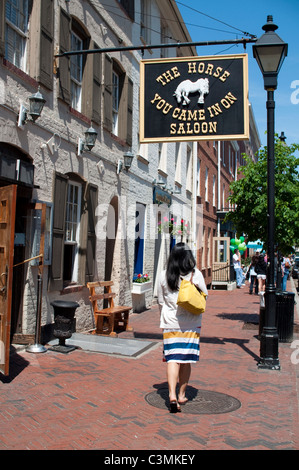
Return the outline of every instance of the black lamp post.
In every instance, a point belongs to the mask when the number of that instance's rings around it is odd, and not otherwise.
[[[267,177],[267,197],[268,205],[267,209],[268,241],[268,268],[265,297],[265,321],[260,342],[260,360],[258,364],[258,368],[279,370],[280,366],[278,354],[278,345],[279,341],[276,324],[276,303],[274,277],[274,251],[275,229],[275,185],[274,174],[275,170],[274,151],[274,110],[275,106],[274,95],[274,91],[277,87],[277,77],[287,52],[288,45],[282,41],[275,31],[278,27],[273,22],[273,17],[269,15],[267,18],[267,23],[263,27],[264,33],[256,42],[253,46],[253,54],[263,74],[264,80],[264,87],[267,92],[267,152],[268,156]]]

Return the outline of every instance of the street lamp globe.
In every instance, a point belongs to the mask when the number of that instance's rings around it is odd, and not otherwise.
[[[265,32],[256,42],[253,46],[253,55],[256,60],[263,75],[265,88],[266,89],[270,88],[275,89],[277,88],[277,77],[284,60],[287,55],[288,46],[275,32],[278,27],[277,25],[273,23],[273,16],[268,15],[266,24],[262,28]]]

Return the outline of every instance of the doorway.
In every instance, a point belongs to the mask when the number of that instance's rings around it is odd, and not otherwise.
[[[22,332],[23,304],[23,300],[25,280],[26,266],[23,262],[28,254],[31,250],[29,238],[27,233],[28,229],[28,216],[32,207],[32,191],[34,180],[34,168],[31,158],[19,149],[7,143],[0,143],[0,187],[5,192],[7,188],[8,194],[10,193],[8,188],[15,187],[15,208],[12,210],[10,218],[12,234],[11,238],[13,258],[12,265],[13,269],[12,273],[11,292],[10,323],[11,321],[9,340],[12,341],[14,335]],[[8,199],[11,199],[11,194]]]

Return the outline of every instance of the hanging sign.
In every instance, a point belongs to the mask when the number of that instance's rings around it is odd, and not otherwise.
[[[246,53],[237,55],[142,60],[140,66],[141,85],[140,96],[140,143],[146,143],[166,141],[223,140],[244,140],[249,138],[248,69],[248,57]]]
[[[162,189],[155,186],[154,185],[153,192],[153,203],[156,204],[166,204],[169,206],[170,206],[172,202],[172,198],[170,194],[167,192],[162,190]]]

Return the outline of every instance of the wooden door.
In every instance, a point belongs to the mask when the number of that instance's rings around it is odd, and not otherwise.
[[[16,202],[17,186],[12,185],[0,188],[0,372],[5,375],[9,374],[10,331],[11,317],[12,285],[13,271],[14,239]]]

